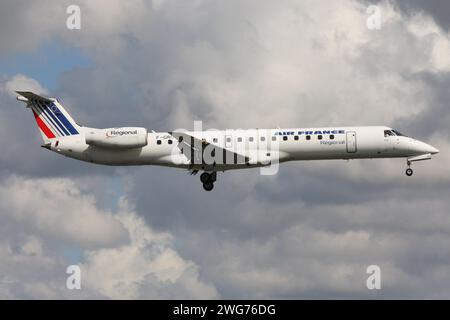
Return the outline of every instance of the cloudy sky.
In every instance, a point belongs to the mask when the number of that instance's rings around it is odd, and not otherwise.
[[[20,1],[4,0],[0,1],[0,243],[0,298],[153,298],[289,298],[450,298],[450,172],[447,166],[450,160],[450,104],[450,5],[445,1],[410,1],[190,0],[136,0]],[[258,169],[220,174],[214,191],[206,194],[197,178],[182,170],[153,167],[109,168],[68,160],[39,147],[40,137],[30,112],[15,100],[14,90],[29,90],[59,98],[79,123],[95,127],[142,126],[158,131],[179,128],[192,129],[194,120],[202,120],[205,128],[300,127],[386,124],[436,146],[441,152],[431,161],[414,164],[414,177],[405,177],[405,160],[371,160],[285,163],[276,176],[261,176]],[[82,290],[66,290],[66,268],[73,263],[82,269]],[[382,290],[366,289],[366,267],[375,264],[381,268]],[[73,3],[81,7],[81,30],[66,29],[66,8]],[[377,5],[381,16],[381,29],[372,31],[367,27],[368,5]]]

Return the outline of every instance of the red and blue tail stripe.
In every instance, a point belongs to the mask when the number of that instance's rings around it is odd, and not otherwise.
[[[56,119],[56,118],[43,108],[40,103],[36,102],[34,106],[37,110],[39,115],[48,123],[51,128],[52,126],[53,132],[54,132],[60,136],[65,136],[66,134],[60,126],[61,125]]]
[[[43,138],[46,143],[51,139],[62,137],[77,135],[79,134],[80,128],[59,102],[55,99],[42,97],[32,92],[24,91],[16,91],[19,95],[18,100],[26,102],[28,107],[31,107],[36,121],[42,134]]]
[[[33,104],[33,110],[36,116],[36,121],[40,120],[41,124],[38,121],[38,125],[47,137],[47,138],[51,139],[52,137],[76,135],[80,133],[78,131],[75,127],[67,118],[66,116],[55,103],[51,102],[48,103],[43,101],[35,101]],[[42,128],[41,125],[46,127],[45,132]]]
[[[33,113],[36,121],[40,129],[45,135],[48,139],[52,139],[56,137],[54,133],[52,131],[46,124],[33,109]]]

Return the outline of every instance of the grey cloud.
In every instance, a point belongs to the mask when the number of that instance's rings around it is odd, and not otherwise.
[[[15,177],[8,180],[2,180],[0,187],[0,234],[0,297],[6,299],[22,298],[37,299],[123,298],[160,298],[166,296],[172,298],[213,298],[218,296],[216,288],[200,279],[197,265],[191,261],[183,259],[173,248],[173,238],[171,234],[152,231],[128,206],[125,198],[121,198],[116,212],[104,211],[97,207],[94,197],[82,191],[82,182],[71,179],[38,179]],[[78,291],[71,291],[66,288],[66,267],[74,263],[81,267],[81,277],[82,289]],[[78,262],[68,258],[64,251],[79,252],[80,256]]]
[[[450,15],[450,6],[448,2],[444,0],[431,0],[427,1],[415,0],[397,0],[396,2],[401,10],[408,14],[413,14],[421,11],[432,16],[439,25],[443,28],[448,30],[450,27],[450,22],[448,18]]]
[[[106,212],[102,212],[96,209],[94,197],[79,192],[76,184],[60,179],[45,179],[28,181],[14,177],[4,180],[0,189],[0,210],[7,223],[14,221],[16,228],[20,225],[34,233],[40,233],[45,234],[54,241],[60,240],[81,245],[85,247],[108,246],[117,246],[126,241],[127,237],[126,230],[110,215]],[[97,226],[102,224],[103,232],[99,234]]]
[[[151,167],[116,169],[88,165],[62,158],[38,148],[39,138],[30,115],[23,112],[10,95],[1,92],[1,139],[6,151],[0,156],[3,176],[13,173],[40,176],[82,177],[103,210],[112,211],[112,199],[125,195],[140,216],[158,233],[168,233],[176,239],[169,245],[186,265],[178,281],[170,283],[158,281],[142,267],[140,257],[134,257],[118,272],[124,275],[123,297],[143,296],[172,298],[180,291],[183,297],[268,298],[333,298],[449,297],[447,241],[450,228],[447,216],[449,177],[447,167],[449,149],[446,103],[448,99],[447,78],[449,68],[434,56],[439,41],[448,42],[448,36],[443,32],[422,37],[410,30],[412,15],[399,11],[399,19],[392,18],[378,33],[365,28],[365,3],[350,1],[307,3],[291,1],[281,5],[275,1],[200,1],[195,4],[165,0],[152,10],[149,2],[136,1],[128,9],[85,1],[85,30],[72,34],[51,25],[44,27],[57,38],[64,31],[67,43],[80,47],[94,63],[91,68],[65,71],[55,92],[48,93],[62,99],[79,122],[91,126],[138,125],[161,131],[176,127],[192,128],[192,120],[205,120],[205,128],[386,124],[433,143],[438,142],[442,153],[430,162],[417,164],[413,179],[404,177],[404,160],[307,162],[283,165],[279,174],[272,177],[260,176],[257,170],[221,173],[215,191],[205,195],[197,177],[190,177],[184,171]],[[118,254],[131,252],[132,246],[122,250],[117,247],[95,252],[87,265],[94,275]],[[370,264],[380,264],[383,274],[383,290],[374,294],[365,288],[365,268]],[[108,291],[108,278],[106,273],[99,283],[90,279],[92,294],[117,298],[121,293]],[[38,286],[26,290],[19,285],[26,276],[17,275],[18,289],[10,295],[22,297],[45,295],[45,289]],[[14,239],[18,253],[3,260],[15,263],[15,255],[40,249],[26,238]],[[25,24],[16,30],[18,37],[34,25]],[[139,288],[132,287],[135,267],[138,271]],[[51,279],[51,272],[43,268],[37,272]],[[187,290],[189,281],[196,282],[193,291]],[[385,13],[393,9],[383,2]],[[43,242],[43,252],[52,244]],[[110,184],[118,185],[120,190],[114,191]],[[4,272],[13,274],[10,267]]]

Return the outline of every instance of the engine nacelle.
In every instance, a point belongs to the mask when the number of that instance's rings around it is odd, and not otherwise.
[[[147,129],[143,128],[131,127],[126,127],[122,128],[96,129],[88,129],[85,134],[86,142],[89,145],[105,148],[114,149],[125,149],[140,148],[146,146],[148,143],[148,134]]]

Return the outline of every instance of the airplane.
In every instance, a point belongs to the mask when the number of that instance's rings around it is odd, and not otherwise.
[[[25,102],[27,107],[31,109],[44,142],[42,147],[68,157],[87,162],[113,166],[154,165],[187,169],[192,175],[202,171],[200,179],[205,191],[212,191],[217,177],[217,172],[223,172],[228,170],[271,166],[290,161],[304,160],[388,158],[406,158],[406,175],[410,176],[414,173],[410,166],[413,162],[427,160],[440,151],[426,143],[405,135],[387,126],[369,126],[306,128],[196,131],[179,130],[164,132],[149,131],[145,128],[137,127],[126,127],[99,129],[86,127],[78,125],[56,98],[47,98],[31,92],[18,91],[17,101]]]

